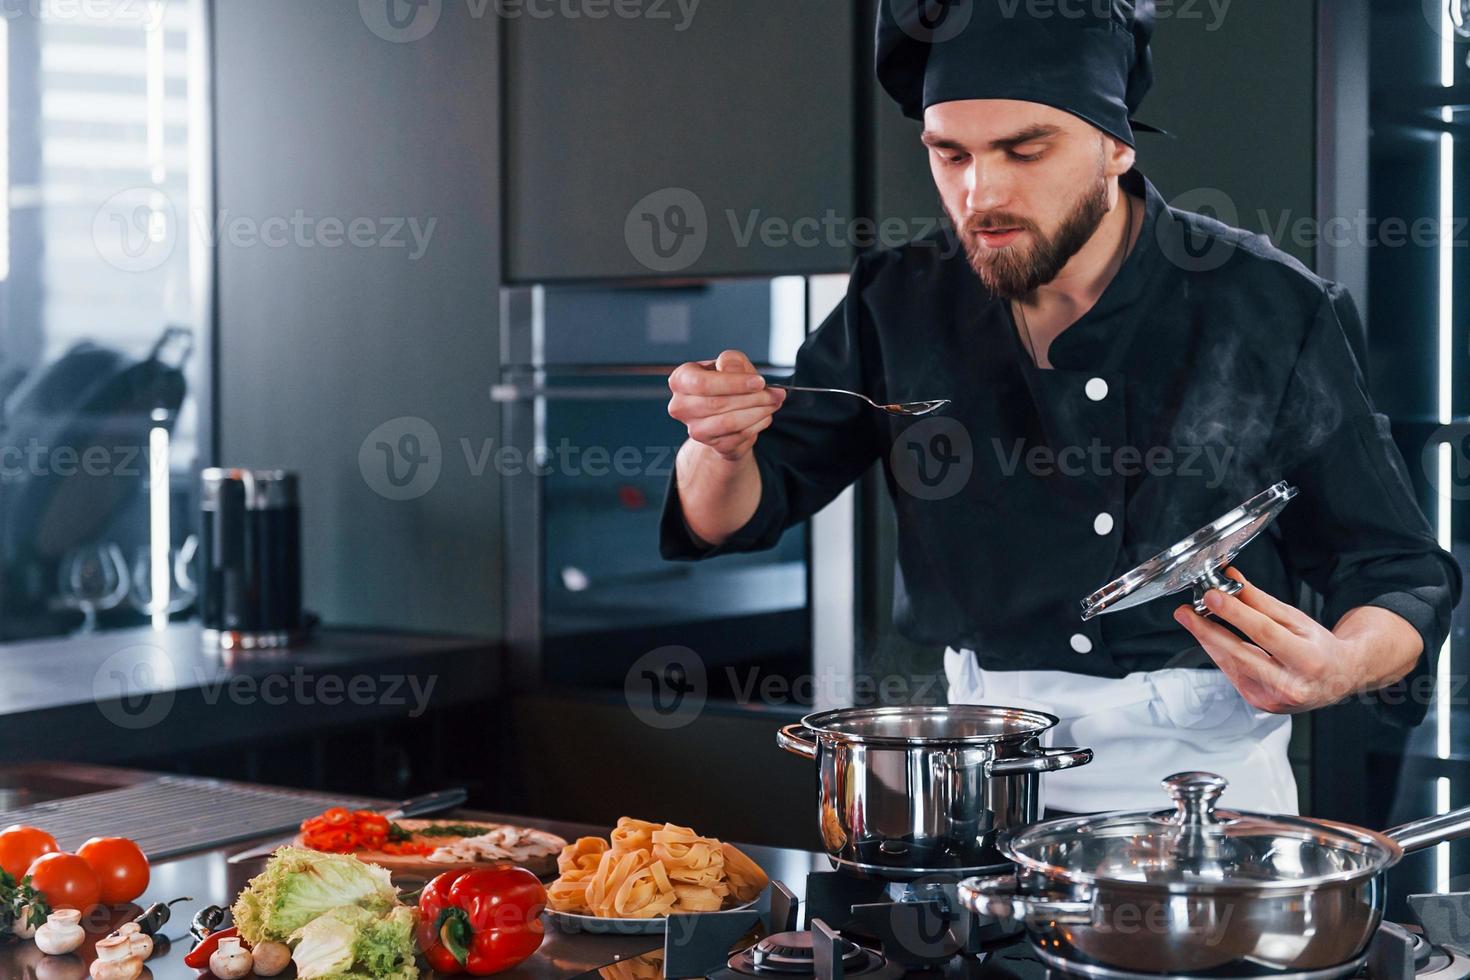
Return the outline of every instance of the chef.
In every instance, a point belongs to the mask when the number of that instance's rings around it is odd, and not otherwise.
[[[1229,777],[1233,807],[1295,813],[1298,795],[1286,754],[1292,715],[1357,696],[1400,725],[1419,723],[1462,579],[1416,504],[1402,459],[1366,391],[1361,324],[1350,296],[1256,235],[1169,206],[1136,166],[1134,111],[1151,85],[1152,0],[1036,7],[985,0],[936,6],[926,0],[885,0],[879,15],[877,77],[908,115],[920,121],[935,183],[954,229],[858,260],[844,301],[800,349],[793,384],[860,391],[883,403],[948,397],[949,407],[925,418],[893,417],[851,398],[771,390],[740,351],[682,365],[670,376],[670,414],[688,427],[662,515],[662,554],[685,561],[767,548],[881,461],[900,529],[895,621],[909,639],[943,648],[950,701],[1040,708],[1062,718],[1051,741],[1095,748],[1091,765],[1047,776],[1047,806],[1073,812],[1154,806],[1162,776],[1199,768]],[[1301,493],[1236,559],[1233,575],[1247,584],[1236,595],[1208,592],[1208,618],[1169,598],[1082,622],[1078,600],[1281,479]]]

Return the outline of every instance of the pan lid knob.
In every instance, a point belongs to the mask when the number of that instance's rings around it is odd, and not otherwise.
[[[1176,804],[1176,822],[1188,826],[1198,826],[1222,822],[1215,816],[1216,803],[1228,785],[1228,780],[1217,774],[1199,771],[1176,773],[1165,779],[1163,784]]]

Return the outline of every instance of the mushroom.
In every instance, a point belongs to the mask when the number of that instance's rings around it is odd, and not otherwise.
[[[155,944],[153,937],[143,932],[138,922],[130,921],[121,925],[110,935],[126,937],[129,941],[131,954],[145,961],[153,954]]]
[[[48,955],[62,955],[70,953],[79,948],[85,939],[85,931],[80,925],[80,910],[64,908],[53,911],[35,933],[35,943],[40,950]]]
[[[26,904],[21,907],[17,914],[15,919],[10,925],[10,933],[18,939],[29,939],[34,937],[38,927],[31,923],[32,905]]]
[[[210,955],[209,964],[211,972],[220,980],[239,980],[251,972],[253,964],[251,952],[243,947],[238,937],[227,937],[220,940],[217,949]]]
[[[120,935],[112,935],[96,942],[95,947],[97,957],[92,963],[89,970],[92,980],[137,980],[143,970],[143,960],[132,953],[129,937]]]
[[[262,942],[252,948],[253,970],[256,975],[262,977],[273,977],[282,972],[291,960],[292,953],[287,945],[277,942]]]

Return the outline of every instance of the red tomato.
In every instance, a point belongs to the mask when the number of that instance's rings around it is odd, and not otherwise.
[[[60,849],[51,835],[37,828],[23,825],[14,825],[0,832],[0,868],[18,879],[24,875],[34,861],[43,854],[56,852]]]
[[[91,838],[79,848],[77,854],[91,866],[100,881],[102,902],[109,905],[129,902],[138,897],[146,890],[150,879],[149,863],[141,850],[132,840],[118,837]]]
[[[67,907],[86,912],[98,903],[101,893],[101,883],[96,873],[85,859],[77,855],[64,853],[48,853],[38,858],[27,871],[34,887],[42,893],[52,908]]]

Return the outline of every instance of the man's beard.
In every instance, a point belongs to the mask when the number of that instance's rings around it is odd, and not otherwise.
[[[1092,237],[1108,212],[1107,182],[1100,176],[1095,186],[1084,194],[1053,236],[1045,236],[1034,223],[1003,213],[993,213],[963,226],[950,215],[957,229],[963,229],[961,237],[971,266],[992,293],[1004,299],[1019,299],[1055,279],[1070,260]],[[976,231],[989,228],[1022,228],[1035,243],[1029,249],[1015,243],[995,250],[981,244]]]

